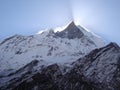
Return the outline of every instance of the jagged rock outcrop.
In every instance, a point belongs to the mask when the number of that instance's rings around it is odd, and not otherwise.
[[[63,38],[73,39],[76,38],[80,38],[84,36],[84,33],[73,23],[75,22],[71,22],[65,30],[60,32],[57,32],[56,35]]]
[[[120,48],[117,44],[113,43],[111,43],[105,47],[98,49],[93,50],[93,51],[84,57],[80,59],[76,62],[73,64],[75,64],[74,69],[71,70],[77,71],[75,72],[79,74],[77,75],[82,75],[84,79],[83,80],[91,84],[95,87],[100,90],[120,90],[120,70],[119,72],[120,68]]]

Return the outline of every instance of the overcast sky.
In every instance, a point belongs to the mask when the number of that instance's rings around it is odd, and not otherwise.
[[[90,30],[91,31],[96,33],[105,39],[109,41],[118,42],[116,43],[120,44],[120,39],[119,41],[120,35],[120,0],[0,0],[0,39],[2,39],[10,36],[16,34],[21,34],[26,35],[33,34],[39,31],[39,30],[43,30],[47,28],[53,28],[66,25],[68,23],[72,20],[74,19],[75,21],[76,22],[84,26]]]

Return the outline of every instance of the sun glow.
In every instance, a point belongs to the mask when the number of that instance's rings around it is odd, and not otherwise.
[[[60,32],[64,30],[64,29],[68,27],[68,25],[72,22],[68,23],[67,25],[60,27],[55,28],[54,32]]]
[[[74,20],[75,25],[81,25],[79,20],[75,19],[77,20]]]

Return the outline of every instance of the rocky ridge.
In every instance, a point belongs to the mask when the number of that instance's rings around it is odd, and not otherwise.
[[[67,70],[66,71],[64,67],[65,73],[63,73],[63,71],[60,65],[56,63],[57,64],[53,64],[46,66],[39,66],[39,63],[41,63],[37,60],[35,60],[30,63],[24,67],[17,71],[8,75],[1,77],[0,80],[6,80],[7,78],[7,81],[1,84],[0,89],[3,90],[27,90],[119,90],[120,88],[120,70],[120,48],[117,44],[113,43],[110,43],[110,44],[106,46],[99,49],[96,49],[92,51],[87,55],[84,57],[79,59],[72,63],[71,62],[72,67]]]

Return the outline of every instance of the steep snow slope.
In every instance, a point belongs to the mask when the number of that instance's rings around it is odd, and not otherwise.
[[[7,73],[6,75],[0,76],[0,89],[3,90],[46,90],[120,90],[120,48],[117,44],[113,43],[110,43],[110,44],[106,46],[92,51],[88,54],[81,58],[71,63],[71,67],[72,66],[66,73],[63,73],[63,70],[62,70],[60,65],[55,63],[55,64],[50,65],[46,66],[39,66],[41,62],[36,60],[33,61],[20,69],[16,71],[11,73]],[[63,68],[66,69],[66,67]]]
[[[0,71],[7,70],[16,70],[31,62],[33,60],[37,60],[41,61],[42,64],[40,65],[49,65],[55,63],[64,64],[69,63],[81,57],[82,57],[88,53],[92,50],[96,48],[100,48],[100,47],[104,46],[104,41],[100,38],[87,31],[82,28],[78,27],[73,23],[75,22],[71,22],[65,30],[54,32],[54,30],[46,30],[39,34],[29,36],[15,35],[11,37],[6,39],[0,43]]]
[[[97,88],[97,89],[94,90],[120,90],[120,47],[115,43],[111,43],[106,46],[102,48],[98,49],[96,49],[90,52],[89,54],[75,62],[73,67],[74,67],[70,72],[68,76],[65,77],[69,77],[70,73],[73,74],[73,71],[76,76],[81,76],[83,81],[87,82],[88,83]],[[72,79],[74,79],[73,77]],[[68,88],[70,87],[66,87]],[[65,89],[67,90],[69,89]]]

